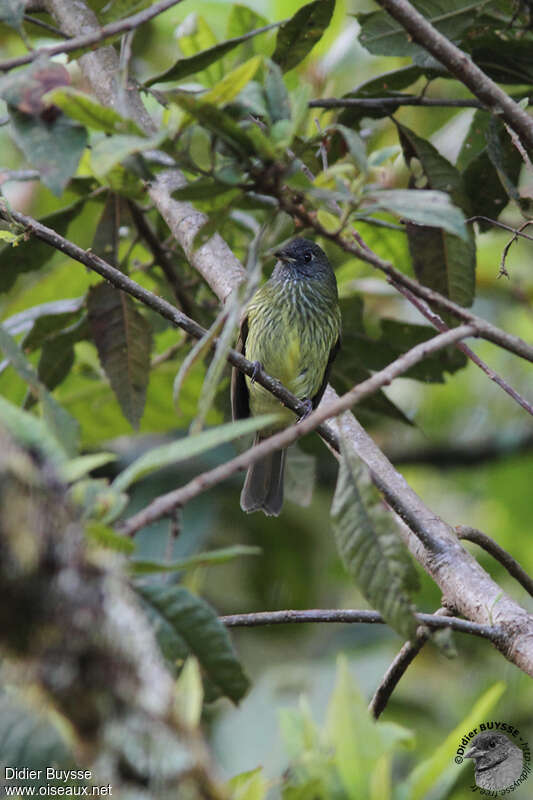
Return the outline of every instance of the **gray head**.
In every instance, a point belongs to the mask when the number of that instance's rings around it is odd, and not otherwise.
[[[334,274],[326,254],[315,242],[298,236],[274,253],[279,260],[274,272],[275,277],[287,277],[287,274],[296,279],[306,279],[334,278]]]
[[[475,760],[476,769],[488,768],[500,763],[510,756],[514,756],[518,754],[522,755],[522,751],[504,734],[499,732],[486,731],[476,736],[472,743],[472,746],[465,755],[466,758],[471,758]]]

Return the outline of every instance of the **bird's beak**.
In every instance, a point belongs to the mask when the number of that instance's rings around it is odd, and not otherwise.
[[[282,249],[275,252],[274,253],[275,256],[280,260],[286,263],[294,263],[298,260],[297,259],[289,255]]]
[[[477,747],[473,746],[466,754],[465,752],[465,758],[476,758],[477,756],[481,755],[481,752]]]

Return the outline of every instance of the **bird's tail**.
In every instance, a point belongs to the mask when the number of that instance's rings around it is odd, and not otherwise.
[[[240,499],[241,508],[248,513],[261,510],[268,516],[276,516],[280,514],[283,503],[284,473],[286,450],[278,450],[269,454],[248,468]],[[261,442],[261,437],[256,435],[254,444]]]

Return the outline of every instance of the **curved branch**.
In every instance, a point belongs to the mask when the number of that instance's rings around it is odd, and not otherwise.
[[[474,108],[482,110],[488,110],[484,104],[474,99],[432,98],[421,96],[398,95],[397,97],[368,98],[348,97],[314,99],[307,104],[311,108],[342,108],[383,109],[390,108],[392,114],[400,106],[414,106],[456,108]]]
[[[490,537],[479,530],[468,526],[455,526],[459,539],[470,541],[481,547],[500,563],[508,571],[510,575],[516,579],[529,594],[533,598],[533,580],[515,559],[496,542]]]

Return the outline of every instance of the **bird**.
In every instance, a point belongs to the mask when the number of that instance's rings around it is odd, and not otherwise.
[[[332,363],[340,347],[341,333],[341,318],[335,274],[324,251],[313,241],[297,236],[273,254],[278,260],[269,280],[255,292],[242,315],[237,348],[243,355],[281,383],[307,405],[307,414],[317,407],[325,390]],[[278,516],[282,508],[286,450],[279,450],[269,454],[248,468],[240,499],[241,509],[248,513],[260,510],[268,516]],[[287,427],[296,420],[296,415],[251,377],[234,368],[232,373],[231,390],[232,415],[234,420],[278,411],[281,417],[274,425],[257,433],[254,444]]]
[[[507,788],[513,784],[521,774],[523,767],[523,751],[516,745],[504,733],[498,732],[486,731],[479,734],[473,739],[472,746],[466,754],[464,758],[473,758],[475,765],[475,782],[478,787],[495,791]]]

